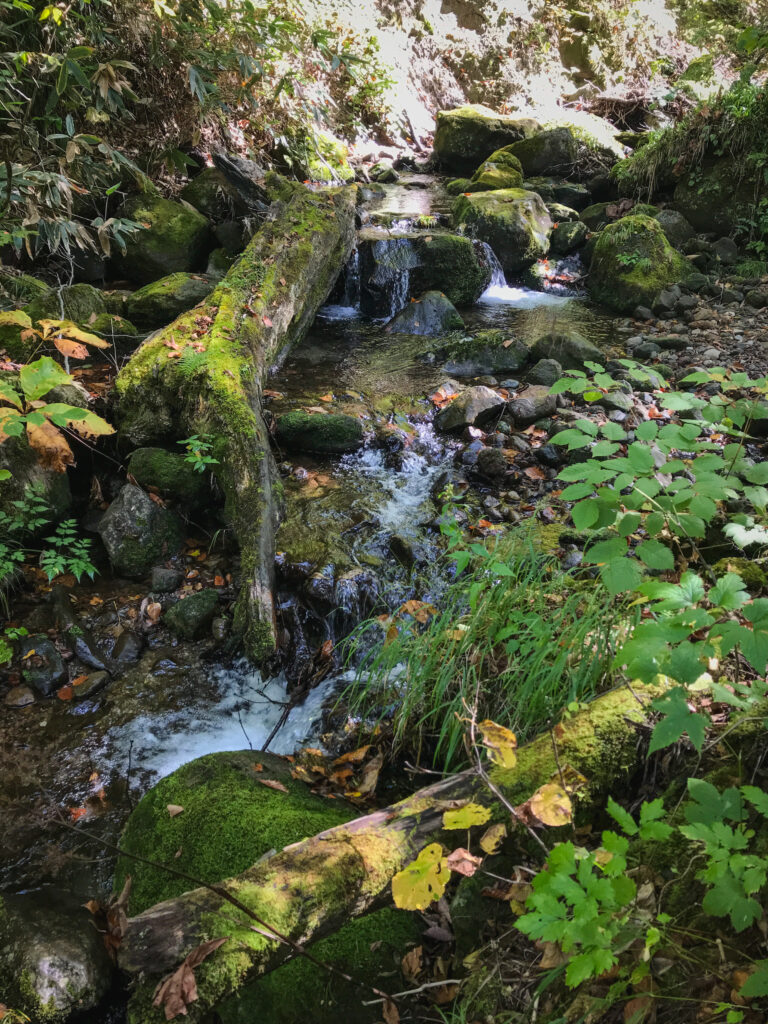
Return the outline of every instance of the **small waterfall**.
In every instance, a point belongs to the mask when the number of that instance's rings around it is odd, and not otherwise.
[[[408,300],[410,270],[416,267],[419,261],[411,240],[406,237],[374,238],[361,239],[359,246],[360,308],[364,315],[378,318],[391,317],[406,305]]]
[[[500,262],[490,245],[486,242],[481,242],[480,245],[482,249],[484,262],[486,262],[491,271],[491,280],[489,285],[489,289],[505,288],[507,284],[505,274]]]

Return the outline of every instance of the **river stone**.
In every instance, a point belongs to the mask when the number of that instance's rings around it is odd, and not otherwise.
[[[150,584],[151,591],[157,593],[169,593],[174,591],[180,587],[184,579],[184,573],[182,570],[160,566],[154,566],[151,571]]]
[[[99,524],[98,530],[106,549],[115,574],[138,580],[148,573],[152,566],[177,552],[183,543],[183,532],[181,524],[175,515],[153,502],[147,493],[136,485],[126,484],[104,514]]]
[[[73,899],[50,886],[20,895],[4,895],[0,901],[0,991],[7,1005],[28,1015],[35,1024],[58,1024],[97,1005],[110,988],[113,968],[100,934],[93,925],[91,915]]]
[[[541,176],[567,176],[574,167],[578,154],[577,140],[568,127],[557,127],[539,133],[514,143],[507,150],[519,159],[526,177]]]
[[[115,643],[112,653],[113,660],[121,664],[128,664],[137,662],[140,658],[145,646],[144,638],[129,630],[125,630],[118,637]]]
[[[414,335],[438,336],[454,330],[462,329],[464,324],[456,309],[449,299],[441,291],[426,291],[395,315],[385,327],[386,333],[400,333]]]
[[[550,217],[553,222],[574,222],[579,221],[579,213],[574,209],[558,202],[547,202],[546,204]]]
[[[165,276],[142,287],[132,294],[127,303],[127,315],[130,320],[143,329],[152,330],[172,322],[181,314],[204,300],[215,285],[214,280],[208,276],[180,272]]]
[[[203,589],[181,599],[165,612],[164,619],[166,625],[177,635],[183,639],[192,641],[200,638],[208,631],[218,607],[218,593],[212,589]]]
[[[391,161],[385,159],[379,161],[370,168],[369,175],[370,179],[375,182],[383,184],[389,184],[398,182],[400,178]]]
[[[11,688],[5,695],[4,700],[4,704],[9,707],[16,708],[22,708],[35,703],[35,697],[33,691],[27,686],[18,685]]]
[[[475,386],[467,389],[460,394],[448,405],[442,408],[435,417],[435,423],[441,431],[454,431],[469,426],[480,426],[502,413],[505,406],[505,399],[496,392],[485,386]]]
[[[589,203],[591,196],[589,189],[583,184],[566,180],[561,182],[555,181],[552,186],[552,190],[555,201],[578,211],[583,210]]]
[[[736,244],[731,238],[723,237],[713,243],[715,253],[721,263],[728,265],[735,263],[737,261],[739,252]]]
[[[522,166],[518,158],[507,147],[498,150],[490,155],[477,169],[471,180],[475,191],[480,184],[487,190],[523,187],[523,179]]]
[[[557,397],[549,394],[549,387],[535,385],[530,387],[519,397],[511,400],[508,405],[509,413],[517,426],[525,426],[535,422],[540,419],[551,416],[557,411]]]
[[[58,288],[51,288],[33,299],[24,309],[34,322],[43,319],[67,319],[87,328],[91,317],[107,312],[103,296],[100,290],[88,284],[80,283]]]
[[[89,673],[84,680],[73,688],[74,692],[74,700],[79,701],[89,698],[107,686],[110,681],[110,674],[104,670]]]
[[[560,362],[555,359],[549,358],[542,358],[527,372],[526,377],[529,383],[551,387],[554,383],[562,377],[563,373],[563,368]]]
[[[215,223],[231,220],[235,217],[241,217],[247,213],[247,207],[239,191],[224,173],[217,168],[207,167],[194,177],[180,192],[180,198],[193,207],[211,221]]]
[[[452,212],[456,226],[464,226],[476,237],[489,244],[507,273],[514,274],[547,255],[552,222],[542,199],[538,194],[521,189],[503,189],[497,191],[459,196],[453,203]]]
[[[542,336],[535,342],[531,350],[533,358],[544,360],[557,360],[563,369],[583,370],[587,361],[603,362],[603,354],[600,349],[591,343],[574,329],[565,327],[561,329]]]
[[[506,459],[502,451],[497,447],[484,447],[478,452],[477,461],[477,469],[482,475],[492,479],[498,479],[504,476],[508,468]]]
[[[182,506],[197,506],[210,497],[210,489],[206,473],[197,472],[181,452],[171,452],[155,447],[143,447],[132,452],[128,460],[128,471],[138,484],[143,488],[157,492],[163,498],[170,499]]]
[[[345,414],[331,413],[323,415],[296,410],[279,416],[276,421],[276,440],[278,445],[285,450],[297,452],[311,452],[319,454],[342,454],[356,450],[363,444],[363,428],[361,422],[356,417]]]
[[[129,278],[145,285],[164,276],[178,272],[193,272],[203,267],[208,253],[213,246],[208,219],[191,207],[154,195],[131,196],[121,207],[120,216],[149,225],[126,238],[126,252],[120,259],[122,268]]]
[[[610,223],[611,219],[608,215],[607,211],[609,207],[615,206],[615,204],[606,202],[601,202],[590,205],[581,211],[580,218],[587,226],[590,231],[599,231]]]
[[[262,857],[359,816],[359,811],[342,799],[329,800],[312,793],[307,785],[295,778],[289,761],[268,752],[246,750],[208,755],[185,764],[150,790],[140,801],[130,817],[120,844],[127,852],[161,863],[169,863],[211,885],[242,873]],[[217,1007],[217,1014],[229,1024],[251,1024],[255,1021],[290,1024],[305,1018],[307,1005],[312,1007],[312,1024],[338,1024],[340,1000],[352,998],[343,1018],[366,1024],[381,1019],[381,1007],[371,1007],[372,1017],[362,1017],[358,990],[346,984],[330,990],[328,973],[297,957],[246,987]],[[391,970],[421,933],[416,915],[388,908],[346,923],[333,935],[312,945],[313,955],[346,971],[354,963],[358,972],[395,992],[402,987],[400,974]],[[117,862],[115,887],[118,892],[129,874],[133,881],[129,909],[132,916],[188,890],[188,883],[160,869],[122,857]],[[287,792],[264,786],[261,779],[279,782]],[[180,805],[185,810],[171,819],[168,804]]]
[[[500,330],[491,329],[478,332],[472,339],[463,339],[442,348],[437,355],[443,361],[443,369],[448,373],[459,377],[514,373],[519,371],[529,362],[530,352],[527,346],[521,340],[509,337],[508,333]]]
[[[558,255],[565,255],[579,248],[586,242],[588,234],[588,228],[582,221],[559,221],[552,229],[550,244],[551,253]]]
[[[435,291],[442,292],[456,307],[473,305],[490,284],[492,274],[485,248],[481,243],[461,235],[434,233],[413,238],[413,245],[418,262],[409,272],[409,289],[414,294]]]
[[[20,647],[20,657],[24,666],[22,674],[27,683],[43,696],[51,696],[57,688],[67,680],[67,672],[62,657],[53,642],[43,635],[33,635],[25,638]]]
[[[540,130],[540,125],[532,119],[501,115],[482,105],[475,104],[437,113],[433,147],[436,162],[443,171],[461,175],[471,174],[482,160],[499,149],[531,135]]]
[[[686,278],[690,271],[689,263],[671,246],[658,222],[652,218],[644,215],[631,215],[607,226],[601,234],[593,254],[587,285],[592,298],[621,313],[630,313],[639,305],[652,307],[658,295],[666,286]]]
[[[672,209],[664,208],[653,217],[660,225],[671,245],[677,249],[681,249],[686,242],[695,236],[695,231],[692,226],[680,212]]]

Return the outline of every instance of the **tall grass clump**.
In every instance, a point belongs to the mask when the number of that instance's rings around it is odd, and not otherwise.
[[[568,704],[588,699],[609,686],[608,670],[613,652],[613,639],[623,613],[601,587],[562,571],[558,558],[536,551],[532,533],[523,527],[499,539],[452,549],[460,573],[440,598],[439,608],[409,601],[393,616],[364,622],[351,640],[352,659],[359,659],[355,680],[343,695],[351,713],[370,722],[388,720],[395,750],[447,770],[461,766],[467,759],[462,743],[469,711],[477,694],[479,719],[490,718],[514,730],[523,741],[553,723]]]

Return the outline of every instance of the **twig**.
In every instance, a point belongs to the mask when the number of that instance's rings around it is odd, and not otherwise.
[[[296,953],[322,969],[343,979],[361,988],[371,991],[383,1001],[394,1001],[397,997],[390,996],[369,983],[356,979],[337,968],[316,958],[299,943],[278,931],[225,889],[218,885],[207,883],[181,870],[127,851],[119,846],[99,837],[87,835],[77,828],[59,817],[56,823],[88,841],[94,842],[127,858],[168,873],[192,883],[195,887],[206,889],[232,905],[269,932],[271,937],[286,945]]]
[[[240,710],[238,707],[237,711],[237,715],[240,726],[243,733],[251,751],[253,751],[253,745],[247,733],[243,724]]]
[[[418,994],[426,990],[452,984],[460,985],[462,983],[460,979],[446,979],[444,980],[425,983],[417,988],[404,991],[386,997],[371,1001],[362,1003],[363,1006],[372,1006],[390,1000]]]

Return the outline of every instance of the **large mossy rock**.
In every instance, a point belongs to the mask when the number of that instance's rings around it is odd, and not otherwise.
[[[732,158],[708,159],[700,169],[686,173],[675,187],[673,203],[697,232],[714,232],[720,235],[732,235],[742,219],[752,217],[755,205],[755,181],[754,176],[744,172],[744,167]]]
[[[470,339],[463,339],[447,345],[439,351],[438,357],[442,362],[442,368],[451,376],[477,376],[489,374],[505,374],[516,373],[523,369],[530,359],[529,348],[519,339],[510,338],[508,332],[492,329],[480,332]]]
[[[547,255],[552,222],[544,202],[538,194],[521,189],[506,189],[497,191],[459,196],[454,202],[452,210],[456,224],[464,226],[476,237],[489,244],[507,273],[514,274]]]
[[[189,204],[211,221],[215,223],[228,221],[242,216],[248,211],[242,196],[223,172],[217,168],[207,167],[196,176],[180,191],[180,198]]]
[[[215,282],[206,275],[178,272],[161,278],[146,285],[134,292],[128,300],[126,306],[129,319],[141,328],[149,330],[163,326],[204,300],[214,287]]]
[[[564,369],[584,370],[586,361],[603,362],[604,356],[600,349],[580,334],[577,330],[566,326],[550,332],[537,339],[532,348],[531,354],[534,359],[541,360],[555,360]]]
[[[183,541],[183,531],[177,517],[151,500],[148,494],[139,487],[131,484],[126,484],[104,514],[99,524],[98,529],[116,574],[132,579],[139,579],[147,575],[152,566],[165,560],[179,550]]]
[[[385,332],[425,336],[438,336],[463,328],[464,324],[456,309],[444,293],[435,290],[422,293],[418,299],[413,300],[395,315],[386,326]]]
[[[329,800],[316,795],[292,775],[290,761],[268,753],[249,750],[208,755],[186,764],[160,782],[142,798],[129,819],[120,844],[125,851],[161,863],[168,863],[211,885],[241,873],[265,855],[357,817],[358,810],[341,800]],[[228,1024],[291,1024],[302,1019],[310,1005],[314,1024],[337,1024],[340,1008],[352,997],[356,1021],[379,1020],[381,1011],[373,1008],[371,1017],[360,1017],[359,992],[347,986],[329,986],[328,974],[298,957],[238,992],[218,1008],[219,1017]],[[337,933],[310,946],[314,955],[386,988],[400,985],[399,960],[420,931],[413,915],[387,908],[343,926]],[[122,857],[116,867],[115,887],[119,890],[130,873],[132,882],[129,912],[133,915],[185,891],[190,884],[156,868]],[[171,818],[167,805],[183,806],[183,811]],[[262,780],[278,782],[286,791],[263,785]]]
[[[0,266],[0,302],[4,306],[21,305],[27,303],[40,296],[49,290],[49,285],[31,275],[14,273]]]
[[[652,307],[660,292],[667,286],[687,277],[691,270],[689,263],[671,246],[658,222],[650,217],[642,215],[627,216],[606,227],[601,234],[593,253],[588,280],[588,288],[592,298],[621,313],[631,312],[638,306]]]
[[[363,444],[363,428],[361,422],[356,417],[345,414],[331,413],[324,415],[297,410],[280,416],[276,419],[276,440],[279,446],[289,451],[333,455],[344,454],[355,450]]]
[[[106,312],[106,305],[101,291],[89,284],[81,283],[59,288],[50,288],[36,297],[24,309],[34,323],[42,319],[67,319],[87,328],[92,317],[96,317]]]
[[[35,892],[0,897],[0,989],[5,1005],[24,1014],[35,1024],[59,1024],[95,1007],[110,988],[113,969],[101,937],[93,925],[93,919],[79,901],[52,887],[46,887]]]
[[[0,482],[0,511],[10,516],[16,514],[15,502],[23,500],[26,495],[33,492],[43,498],[51,511],[50,518],[55,523],[64,518],[71,507],[72,497],[67,472],[60,473],[43,466],[29,444],[25,433],[18,437],[7,438],[0,446],[0,470],[8,470],[10,477]]]
[[[132,452],[128,460],[128,471],[141,487],[155,492],[165,499],[171,499],[184,507],[197,507],[211,494],[206,473],[197,472],[194,467],[181,452],[171,452],[159,447],[143,447]]]
[[[465,191],[491,190],[523,187],[523,171],[521,163],[508,146],[491,154],[478,168],[472,178],[472,186]]]
[[[135,325],[121,316],[107,312],[98,315],[88,325],[89,331],[100,336],[106,340],[119,339],[123,341],[137,338],[139,333]]]
[[[153,195],[132,196],[122,205],[121,216],[147,225],[127,238],[126,251],[120,261],[123,270],[129,278],[144,285],[164,276],[178,272],[192,272],[202,268],[213,243],[208,219],[196,210],[186,205]]]
[[[510,145],[507,151],[518,159],[526,177],[541,176],[561,176],[566,177],[572,172],[578,156],[577,140],[568,127],[558,127],[541,132]]]
[[[436,161],[441,170],[459,175],[471,174],[485,158],[497,150],[532,135],[540,129],[539,123],[529,118],[518,118],[498,114],[485,106],[477,104],[464,106],[451,110],[438,112],[433,148]]]
[[[218,595],[215,590],[208,588],[193,593],[176,602],[165,614],[164,619],[167,626],[178,636],[187,641],[193,641],[201,638],[206,632],[210,632],[210,627],[219,605]]]

